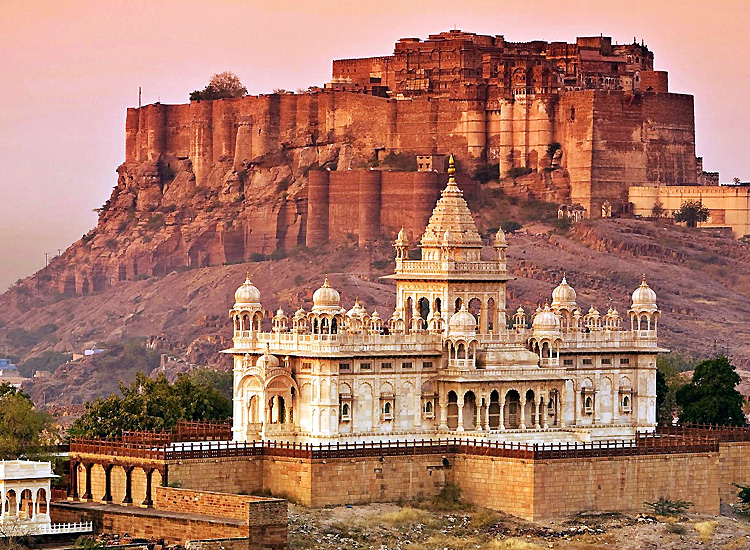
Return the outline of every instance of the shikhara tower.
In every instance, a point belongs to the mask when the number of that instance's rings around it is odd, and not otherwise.
[[[656,330],[659,313],[654,292],[644,280],[632,295],[630,330],[623,330],[620,314],[612,308],[603,316],[592,305],[585,315],[576,303],[576,294],[565,278],[552,294],[552,301],[532,314],[529,328],[526,313],[520,306],[510,319],[506,312],[506,282],[514,278],[507,274],[505,237],[499,229],[488,259],[482,259],[483,242],[454,177],[455,169],[451,160],[448,181],[421,238],[421,260],[408,260],[409,241],[403,229],[395,242],[396,266],[396,308],[389,320],[382,319],[377,311],[370,313],[357,300],[349,311],[341,306],[340,294],[327,281],[314,293],[311,311],[299,310],[289,317],[280,308],[273,317],[271,332],[261,330],[263,315],[258,289],[247,279],[235,294],[233,347],[225,352],[234,356],[234,440],[270,439],[305,442],[407,440],[463,435],[491,439],[537,442],[572,441],[633,437],[636,431],[652,431],[655,425],[655,358],[658,351]]]

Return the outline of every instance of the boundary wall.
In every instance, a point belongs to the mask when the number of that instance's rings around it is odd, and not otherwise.
[[[153,508],[139,508],[80,502],[59,502],[51,504],[51,516],[56,521],[85,520],[94,522],[94,532],[128,533],[132,536],[150,538],[157,536],[170,543],[183,544],[190,540],[200,540],[220,537],[244,540],[247,549],[285,549],[287,542],[287,502],[281,499],[197,491],[168,487],[156,487]]]
[[[640,436],[634,441],[606,442],[591,444],[547,446],[454,440],[337,445],[306,445],[283,443],[197,443],[159,450],[161,482],[178,482],[185,488],[204,493],[218,490],[228,492],[267,492],[312,506],[392,501],[433,496],[448,482],[462,486],[464,498],[471,502],[532,520],[585,511],[641,511],[645,501],[654,501],[660,497],[693,501],[695,512],[718,514],[720,501],[733,501],[736,493],[733,483],[750,483],[750,429],[718,431],[701,428],[660,428],[656,435]],[[94,444],[73,440],[70,459],[81,465],[93,460],[122,462],[124,457],[115,457],[117,442],[98,442],[98,454],[92,454]],[[158,507],[164,488],[156,487],[155,503]],[[153,446],[143,445],[143,452],[157,452]],[[122,483],[110,474],[110,486]],[[100,495],[95,492],[89,497],[99,501]],[[132,443],[126,449],[135,454]],[[85,483],[79,477],[78,488]]]

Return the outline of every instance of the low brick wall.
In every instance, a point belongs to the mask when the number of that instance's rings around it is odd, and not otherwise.
[[[719,459],[719,496],[722,501],[734,504],[738,502],[737,495],[738,489],[733,484],[750,485],[750,442],[728,442],[720,444]]]
[[[195,491],[181,488],[163,487],[155,487],[154,492],[154,509],[158,510],[197,514],[212,516],[216,516],[237,519],[247,523],[250,513],[250,505],[259,501],[258,497],[202,491]]]
[[[188,540],[222,537],[233,538],[248,536],[248,526],[239,521],[228,518],[224,521],[206,518],[180,518],[161,515],[158,510],[147,510],[111,505],[107,506],[99,505],[95,508],[84,503],[78,504],[60,502],[50,504],[52,523],[78,521],[93,521],[94,533],[128,533],[131,537],[146,538],[163,538],[167,543],[182,544]]]

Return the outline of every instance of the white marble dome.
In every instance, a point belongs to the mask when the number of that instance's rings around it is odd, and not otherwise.
[[[560,284],[552,291],[552,308],[557,308],[566,307],[569,309],[576,304],[576,298],[577,296],[575,290],[568,284],[565,275]]]
[[[535,315],[532,325],[533,331],[559,331],[561,325],[559,317],[550,309],[549,305],[545,305],[545,308]]]
[[[267,352],[260,356],[256,362],[256,367],[262,369],[266,369],[278,367],[280,363],[278,358],[268,352]]]
[[[235,291],[235,309],[239,309],[243,307],[260,307],[260,292],[251,282],[248,274],[243,284]]]
[[[633,309],[657,309],[657,297],[655,291],[647,284],[645,275],[644,273],[641,284],[632,294],[632,305]]]
[[[465,305],[462,305],[459,311],[452,315],[449,321],[449,328],[451,333],[476,333],[477,319],[467,310]]]
[[[330,286],[327,277],[321,287],[314,292],[313,297],[313,310],[333,308],[339,311],[340,294]]]

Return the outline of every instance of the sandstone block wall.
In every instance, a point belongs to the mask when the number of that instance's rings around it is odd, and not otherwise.
[[[529,519],[534,518],[534,462],[525,460],[493,457],[458,455],[453,461],[453,481],[462,488],[462,497],[474,504]]]
[[[180,544],[190,540],[223,537],[248,537],[248,527],[235,520],[220,521],[215,518],[209,520],[181,518],[159,515],[158,510],[150,514],[138,514],[136,510],[116,506],[94,509],[84,509],[63,503],[52,503],[51,508],[52,522],[93,521],[95,533],[127,533],[134,537],[153,538],[153,537],[164,538],[167,543]]]
[[[693,502],[693,511],[705,514],[719,514],[719,491],[718,458],[714,452],[705,454],[660,455],[545,461],[537,461],[534,466],[533,519],[563,515],[580,511],[622,511],[639,512],[644,511],[644,502],[651,502],[663,497],[673,500],[687,500]]]
[[[169,481],[180,485],[181,488],[190,489],[198,491],[214,491],[222,493],[250,493],[263,488],[263,470],[262,457],[237,457],[235,458],[223,458],[219,460],[206,461],[197,459],[173,462],[168,465]]]
[[[721,443],[720,448],[718,462],[719,490],[719,497],[724,502],[734,504],[738,503],[737,496],[738,489],[733,484],[750,485],[750,442],[736,442],[732,443]]]
[[[452,478],[452,471],[443,467],[441,455],[426,455],[424,456],[411,456],[383,457],[382,461],[377,457],[323,461],[315,460],[312,465],[313,482],[311,496],[311,503],[320,506],[349,503],[385,502],[433,496]]]

